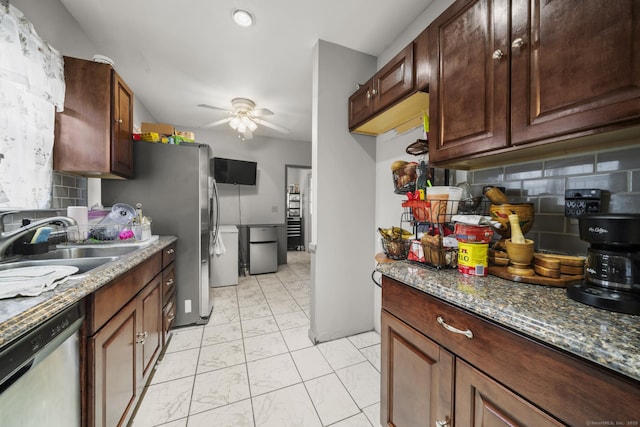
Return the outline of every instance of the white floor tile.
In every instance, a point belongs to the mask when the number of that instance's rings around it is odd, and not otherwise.
[[[382,425],[380,422],[380,404],[376,402],[376,404],[363,408],[363,412],[366,416],[372,426],[381,427]]]
[[[271,311],[274,315],[293,312],[301,310],[301,307],[292,299],[286,299],[288,300],[276,301],[270,302],[269,304]]]
[[[359,414],[331,425],[331,427],[372,427],[372,425],[367,418],[363,413],[359,413]]]
[[[247,338],[244,340],[245,354],[247,362],[258,360],[288,352],[288,349],[280,332],[273,333]]]
[[[276,322],[272,315],[264,318],[253,319],[249,319],[241,322],[242,326],[243,336],[245,338],[276,332],[279,330]]]
[[[378,372],[381,372],[381,345],[377,344],[369,347],[361,348],[360,350],[365,357],[371,362]]]
[[[202,346],[210,345],[242,339],[242,332],[240,322],[235,322],[219,325],[205,326],[202,341]]]
[[[249,388],[246,367],[243,365],[239,365],[205,373],[196,376],[193,388],[193,395],[191,401],[190,414],[195,414],[217,408],[232,403],[247,399],[249,396]]]
[[[172,421],[178,420],[187,416],[191,397],[191,392],[193,387],[194,377],[189,377],[172,381],[150,386],[147,389],[142,402],[138,410],[132,425],[138,427],[154,426]]]
[[[201,373],[224,368],[246,363],[242,339],[234,341],[207,346],[201,348],[197,369],[197,373]]]
[[[235,298],[237,294],[236,293],[236,286],[226,286],[224,287],[214,287],[210,288],[210,295],[213,295],[214,299],[217,298]]]
[[[332,373],[333,369],[329,365],[320,352],[317,347],[314,346],[291,352],[291,355],[302,378],[305,381]]]
[[[322,422],[325,426],[357,414],[361,411],[360,410],[335,374],[331,374],[313,379],[305,382],[305,386]]]
[[[253,306],[266,304],[267,301],[264,295],[261,293],[255,292],[257,293],[240,296],[238,296],[238,307],[244,307]]]
[[[156,365],[155,372],[152,379],[151,384],[155,384],[186,377],[193,377],[196,373],[196,371],[200,349],[196,348],[172,353],[166,353],[161,361]]]
[[[156,427],[187,427],[187,422],[188,418],[184,418],[179,420],[163,424],[162,424]]]
[[[269,316],[273,315],[272,314],[269,304],[264,303],[264,304],[248,306],[240,306],[240,315],[242,320],[254,319]]]
[[[236,322],[240,320],[239,313],[239,309],[235,308],[225,310],[219,309],[214,306],[214,308],[208,323],[208,326]]]
[[[189,328],[172,329],[172,336],[166,351],[166,353],[186,350],[200,347],[204,328],[200,326],[201,327]]]
[[[301,349],[310,347],[314,345],[308,336],[309,332],[309,326],[304,326],[302,327],[294,328],[281,331],[282,335],[289,350],[289,351],[293,351]]]
[[[352,342],[356,348],[360,349],[371,346],[376,344],[380,344],[380,335],[374,331],[370,331],[356,335],[348,337],[348,340]]]
[[[214,298],[214,304],[213,302],[214,310],[224,310],[237,309],[238,307],[238,299],[236,298]]]
[[[277,323],[280,330],[291,329],[310,325],[309,319],[302,310],[293,312],[278,314],[274,314]]]
[[[312,403],[303,385],[298,384],[292,386],[259,396],[252,397],[256,427],[322,427]]]
[[[189,427],[254,427],[252,406],[251,401],[247,399],[211,410],[189,416]]]
[[[380,373],[367,361],[362,363],[337,370],[336,373],[359,407],[364,408],[379,402],[380,398]]]
[[[247,368],[249,375],[249,380],[251,396],[255,396],[266,393],[298,383],[302,381],[293,361],[289,353],[280,355],[247,363]]]
[[[346,338],[336,340],[318,344],[318,347],[334,370],[336,370],[365,361],[367,360],[354,345]]]

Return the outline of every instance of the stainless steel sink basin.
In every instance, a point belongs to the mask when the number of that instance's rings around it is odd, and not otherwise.
[[[130,253],[138,249],[138,246],[116,246],[110,247],[63,247],[52,250],[46,253],[36,255],[32,255],[25,257],[31,260],[36,259],[40,260],[65,259],[90,258],[99,257],[119,257]]]
[[[99,257],[72,258],[44,259],[24,259],[17,261],[5,263],[0,263],[0,271],[22,267],[57,265],[77,266],[79,269],[76,275],[85,273],[109,262],[115,261],[120,257],[116,256],[103,256]]]

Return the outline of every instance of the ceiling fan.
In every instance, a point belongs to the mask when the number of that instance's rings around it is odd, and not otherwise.
[[[256,109],[255,104],[252,100],[245,98],[234,98],[231,102],[232,108],[231,110],[199,103],[199,107],[207,108],[226,112],[229,116],[223,119],[215,121],[202,127],[208,128],[220,125],[225,123],[229,123],[230,127],[238,131],[238,136],[243,140],[252,139],[254,130],[255,131],[259,124],[284,133],[289,133],[288,129],[265,120],[260,117],[275,115],[271,110],[264,108]]]

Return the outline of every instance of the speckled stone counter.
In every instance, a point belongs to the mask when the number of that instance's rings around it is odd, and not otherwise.
[[[407,285],[533,338],[591,361],[640,381],[640,317],[601,310],[569,299],[564,288],[533,285],[505,280],[494,276],[483,277],[465,276],[452,269],[438,270],[404,261],[377,264],[378,271]]]
[[[153,242],[117,259],[116,261],[105,264],[93,270],[88,274],[83,274],[76,278],[70,276],[68,280],[59,284],[56,288],[35,297],[22,297],[0,300],[0,347],[27,332],[31,329],[85,297],[142,262],[178,239],[174,236],[162,236]]]

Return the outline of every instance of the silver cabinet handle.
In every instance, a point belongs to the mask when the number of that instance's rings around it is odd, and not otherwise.
[[[493,59],[497,60],[501,59],[504,55],[504,53],[499,49],[498,49],[493,52],[492,57]]]
[[[372,89],[372,94],[374,97],[377,93],[377,90],[376,89]]]
[[[117,118],[116,123],[121,124],[123,123],[123,120],[122,119],[118,119]]]
[[[166,281],[166,287],[169,288],[174,284],[174,279],[172,278]]]
[[[436,420],[435,425],[435,427],[445,427],[450,425],[450,421],[448,417],[446,417],[445,420]]]
[[[372,97],[371,91],[367,91],[367,99],[371,99]]]
[[[522,38],[516,38],[512,43],[511,45],[513,49],[517,49],[521,48],[524,44],[524,42]]]
[[[463,335],[470,339],[473,338],[473,333],[468,329],[464,331],[461,330],[449,325],[445,322],[441,316],[437,316],[437,322],[441,325],[447,330],[454,333]]]
[[[165,252],[169,255],[173,254],[176,251],[172,248],[170,249],[169,249]]]

